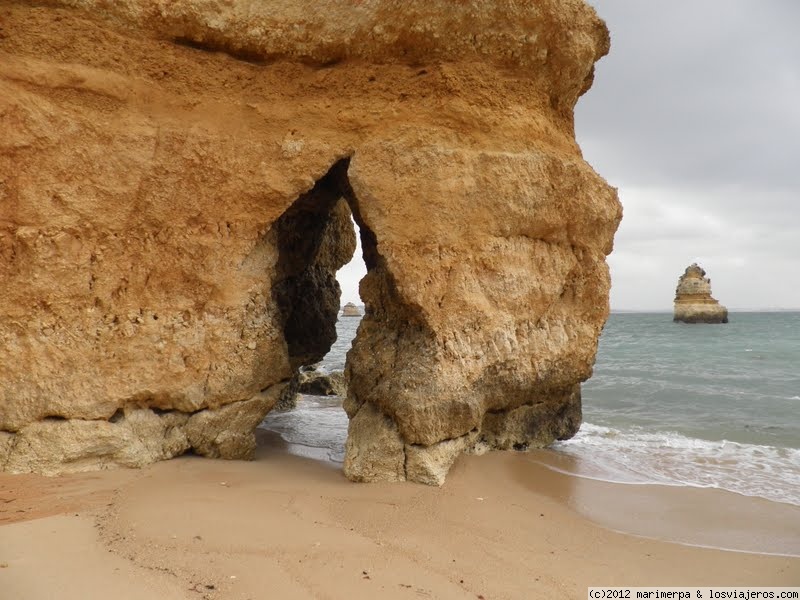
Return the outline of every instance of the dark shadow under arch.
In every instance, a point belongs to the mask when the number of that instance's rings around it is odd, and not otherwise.
[[[312,189],[298,197],[272,227],[278,252],[275,280],[273,286],[273,297],[279,311],[292,369],[319,362],[329,350],[336,338],[335,326],[339,312],[341,291],[335,273],[352,259],[356,247],[351,215],[358,225],[361,238],[363,257],[368,271],[378,264],[376,236],[363,223],[355,196],[347,175],[350,159],[344,158],[337,161],[315,184]]]

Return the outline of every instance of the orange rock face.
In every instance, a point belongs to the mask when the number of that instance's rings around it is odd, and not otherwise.
[[[0,467],[8,470],[50,472],[142,465],[190,450],[209,456],[244,458],[253,454],[253,429],[279,398],[300,365],[319,361],[332,343],[340,293],[334,276],[356,247],[351,214],[359,225],[368,273],[360,287],[367,311],[348,361],[350,431],[345,472],[355,480],[408,479],[439,484],[459,451],[541,445],[574,434],[580,422],[579,384],[591,374],[599,332],[608,314],[609,275],[605,261],[622,213],[614,190],[583,161],[573,133],[573,106],[591,84],[594,64],[608,49],[608,32],[592,10],[580,0],[454,4],[443,0],[360,3],[326,0],[310,11],[280,1],[170,2],[72,0],[38,5],[14,1],[3,4],[0,43],[0,335]]]

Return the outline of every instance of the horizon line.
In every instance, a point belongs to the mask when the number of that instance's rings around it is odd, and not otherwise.
[[[727,307],[728,312],[800,312],[800,307]],[[650,313],[666,313],[673,312],[673,308],[622,308],[612,307],[609,312],[627,312]]]

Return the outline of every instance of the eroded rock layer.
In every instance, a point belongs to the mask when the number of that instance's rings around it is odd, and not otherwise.
[[[679,279],[674,302],[674,321],[689,323],[728,323],[728,310],[711,296],[711,283],[704,270],[695,263],[688,267]]]
[[[308,6],[275,1],[177,2],[65,0],[43,3],[7,2],[0,6],[0,369],[0,466],[6,470],[53,472],[146,464],[191,450],[210,457],[245,458],[254,452],[253,428],[293,384],[298,366],[319,361],[334,339],[340,292],[334,276],[355,249],[351,213],[359,227],[368,273],[360,287],[367,311],[347,363],[349,432],[345,473],[354,480],[411,480],[439,484],[460,451],[528,447],[573,435],[580,423],[579,383],[590,376],[599,333],[607,316],[609,279],[605,261],[621,214],[615,191],[584,162],[574,138],[572,112],[578,97],[591,86],[594,62],[608,51],[608,31],[590,8],[580,0],[462,3],[415,0],[405,3],[328,0]]]

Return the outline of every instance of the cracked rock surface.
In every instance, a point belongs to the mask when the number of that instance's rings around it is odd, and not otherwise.
[[[622,213],[614,190],[583,160],[574,135],[573,108],[592,81],[595,63],[610,47],[606,27],[582,0],[454,2],[413,0],[406,3],[324,0],[309,11],[279,0],[179,1],[174,2],[71,0],[34,3],[11,0],[0,7],[0,282],[0,469],[49,473],[142,465],[190,451],[213,457],[249,458],[254,448],[253,429],[292,383],[298,367],[320,361],[334,340],[340,292],[334,273],[353,256],[357,223],[368,273],[359,287],[366,311],[347,362],[349,433],[344,472],[354,481],[409,480],[440,484],[456,457],[466,450],[539,446],[573,435],[580,423],[580,382],[590,377],[599,335],[608,313],[609,274],[605,260]]]

